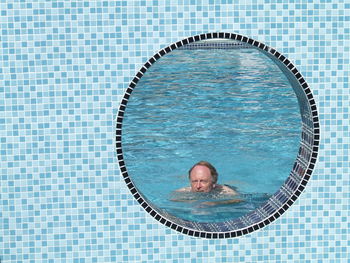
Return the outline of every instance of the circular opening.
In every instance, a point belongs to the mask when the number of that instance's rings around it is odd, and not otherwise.
[[[305,187],[316,161],[319,139],[319,127],[316,107],[312,94],[305,81],[291,62],[275,50],[261,43],[236,34],[224,33],[209,33],[188,38],[164,48],[156,54],[142,67],[125,92],[118,111],[116,135],[117,156],[122,174],[129,189],[141,206],[157,220],[169,227],[185,234],[207,238],[223,238],[239,236],[261,228],[278,218],[297,198]],[[195,162],[205,159],[215,166],[219,174],[218,183],[209,182],[206,189],[193,175],[189,176],[187,172]],[[210,193],[197,193],[193,185],[197,183],[198,190]],[[189,187],[183,186],[189,180]]]

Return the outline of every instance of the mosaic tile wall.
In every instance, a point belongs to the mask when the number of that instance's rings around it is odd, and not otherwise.
[[[350,5],[349,1],[299,1],[259,0],[145,1],[0,1],[0,136],[1,140],[0,221],[0,262],[323,262],[347,262],[350,257],[349,214],[350,203],[349,148]],[[312,90],[318,107],[321,127],[321,141],[317,165],[305,190],[293,206],[278,219],[263,229],[238,238],[210,240],[182,235],[159,223],[140,207],[129,191],[120,175],[114,148],[115,120],[120,100],[130,81],[143,64],[160,49],[184,38],[202,33],[219,31],[237,33],[260,41],[284,54],[299,70]]]

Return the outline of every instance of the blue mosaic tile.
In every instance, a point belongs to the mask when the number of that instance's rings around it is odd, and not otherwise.
[[[172,1],[53,1],[4,1],[0,2],[0,161],[0,256],[2,262],[250,262],[346,262],[349,258],[349,166],[348,162],[349,140],[349,111],[350,5],[346,0],[312,2],[308,1],[292,1],[288,3],[281,1],[257,0],[246,3],[234,0]],[[247,36],[276,49],[292,62],[305,79],[313,93],[319,114],[321,136],[319,153],[315,168],[306,187],[292,206],[279,218],[264,228],[238,238],[208,240],[184,235],[161,224],[141,208],[128,189],[118,167],[114,146],[115,120],[120,101],[131,80],[146,61],[162,48],[188,37],[209,32],[229,32]]]

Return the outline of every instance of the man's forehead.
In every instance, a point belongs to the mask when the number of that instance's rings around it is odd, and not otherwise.
[[[191,172],[191,174],[199,172],[207,173],[211,174],[211,172],[209,168],[203,165],[198,165],[194,166],[194,167]]]

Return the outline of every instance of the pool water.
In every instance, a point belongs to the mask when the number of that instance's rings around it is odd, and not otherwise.
[[[285,76],[274,62],[260,51],[255,49],[237,49],[224,50],[189,50],[177,49],[164,56],[151,66],[140,80],[132,93],[127,105],[122,126],[122,144],[123,154],[128,173],[138,190],[153,206],[182,219],[200,222],[217,222],[235,219],[259,207],[274,193],[278,190],[289,175],[298,152],[301,130],[301,121],[298,103],[292,87]],[[188,172],[192,165],[202,160],[208,161],[215,166],[219,174],[218,183],[236,187],[243,202],[235,204],[216,206],[202,206],[203,201],[212,199],[207,196],[200,196],[196,202],[173,202],[172,197],[175,190],[189,185]]]

